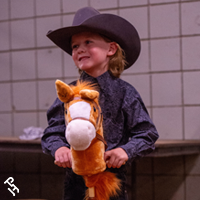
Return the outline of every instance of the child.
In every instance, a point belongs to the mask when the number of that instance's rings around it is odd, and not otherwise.
[[[133,26],[126,20],[118,16],[110,14],[101,14],[96,10],[90,7],[80,9],[76,12],[72,26],[49,32],[47,35],[55,44],[71,55],[75,64],[81,72],[80,79],[90,81],[93,83],[97,83],[100,89],[100,94],[99,101],[103,114],[103,121],[104,137],[107,142],[108,146],[104,156],[109,171],[116,173],[118,177],[122,180],[122,191],[118,197],[113,198],[113,200],[123,200],[127,199],[125,189],[125,177],[126,173],[124,163],[127,162],[131,163],[135,159],[151,152],[154,148],[154,144],[158,137],[157,131],[148,114],[144,104],[140,96],[134,87],[119,78],[124,69],[129,68],[138,58],[140,51],[140,40],[137,32]],[[49,110],[47,114],[49,126],[45,129],[42,141],[43,151],[55,157],[55,165],[66,168],[65,193],[64,200],[81,200],[84,198],[85,188],[83,179],[71,171],[71,157],[70,146],[66,140],[65,135],[64,106],[57,98]]]

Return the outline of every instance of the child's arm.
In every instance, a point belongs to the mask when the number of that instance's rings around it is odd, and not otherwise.
[[[113,149],[109,151],[105,152],[104,157],[104,159],[109,169],[110,168],[119,168],[124,164],[125,164],[128,159],[128,155],[127,154],[122,148],[115,148],[117,149]]]
[[[71,150],[69,148],[65,147],[60,147],[60,148],[56,150],[55,155],[55,159],[54,163],[60,167],[67,168],[65,167],[71,168],[72,166],[71,154]]]

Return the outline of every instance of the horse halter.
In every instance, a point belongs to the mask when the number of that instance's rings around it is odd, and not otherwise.
[[[103,119],[102,112],[99,111],[101,111],[99,106],[97,105],[95,101],[93,101],[93,103],[96,110],[97,108],[98,112],[98,116],[96,126],[94,124],[90,119],[87,119],[83,117],[79,117],[73,118],[70,122],[77,119],[88,121],[94,125],[95,126],[96,134],[96,138],[104,143],[105,147],[106,150],[108,146],[107,147],[107,143],[103,137],[99,134],[97,132],[99,129],[101,125]],[[85,100],[80,97],[74,97],[71,101],[80,99]],[[69,123],[68,121],[67,124]]]

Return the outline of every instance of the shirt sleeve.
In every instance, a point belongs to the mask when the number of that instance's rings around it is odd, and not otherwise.
[[[137,158],[142,157],[152,152],[155,148],[154,143],[155,145],[155,142],[158,138],[158,134],[155,126],[150,118],[146,108],[142,100],[139,95],[132,99],[129,97],[125,99],[125,100],[123,109],[125,117],[125,125],[126,129],[125,131],[129,138],[129,142],[122,146],[121,146],[126,152],[129,158],[130,163],[131,162]]]
[[[50,154],[53,156],[55,156],[55,151],[59,148],[63,146],[70,148],[70,146],[66,140],[65,135],[65,128],[66,130],[64,115],[64,104],[57,98],[54,103],[50,108],[47,113],[48,125],[48,127],[44,130],[44,134],[41,140],[41,145],[44,153]]]

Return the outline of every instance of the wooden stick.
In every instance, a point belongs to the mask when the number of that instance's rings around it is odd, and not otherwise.
[[[94,187],[90,187],[92,188],[89,188],[89,198],[94,198],[95,196],[95,191]]]

